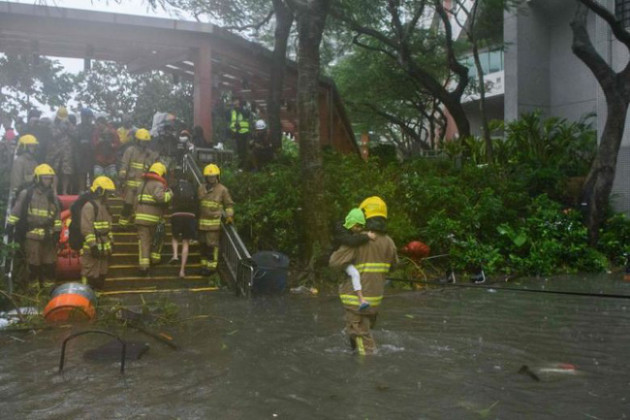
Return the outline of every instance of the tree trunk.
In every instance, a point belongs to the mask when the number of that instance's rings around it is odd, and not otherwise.
[[[479,83],[479,92],[480,96],[479,101],[479,108],[481,117],[482,133],[486,149],[486,162],[491,163],[493,159],[493,150],[485,104],[486,106],[485,90],[484,75],[479,56],[478,48],[473,38],[473,55]]]
[[[309,0],[306,5],[301,5],[297,12],[298,32],[298,93],[297,102],[299,126],[299,137],[302,183],[302,220],[304,236],[302,252],[303,261],[308,262],[318,255],[318,250],[328,247],[329,239],[327,212],[328,205],[325,201],[324,192],[321,147],[319,135],[319,94],[320,46],[324,27],[330,4],[330,0]]]
[[[571,26],[573,33],[572,49],[575,55],[582,60],[591,71],[602,89],[606,98],[607,112],[606,120],[599,144],[596,156],[586,180],[583,191],[583,204],[586,208],[586,219],[590,244],[594,246],[598,243],[600,226],[604,222],[615,175],[618,152],[622,141],[630,96],[630,65],[617,74],[612,68],[601,56],[594,47],[587,29],[587,16],[589,11],[593,11],[607,22],[610,26],[617,39],[630,49],[630,36],[620,22],[604,7],[598,3],[590,0],[580,0],[577,7]]]
[[[605,220],[608,203],[615,176],[617,158],[624,130],[626,117],[628,109],[628,102],[622,99],[612,100],[608,98],[607,115],[597,154],[586,180],[584,187],[584,198],[587,208],[587,222],[590,244],[595,246],[599,238],[599,229]]]
[[[284,77],[285,73],[287,44],[294,18],[293,11],[281,0],[273,0],[274,11],[276,20],[276,24],[274,36],[274,47],[271,66],[270,79],[270,88],[268,100],[267,118],[269,123],[270,139],[275,150],[281,149],[282,130],[280,113],[283,96]]]

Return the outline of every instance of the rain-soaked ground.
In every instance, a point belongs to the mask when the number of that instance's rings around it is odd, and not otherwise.
[[[161,330],[173,336],[178,351],[130,329],[125,338],[149,342],[151,348],[140,360],[128,362],[124,376],[120,374],[118,362],[87,362],[82,353],[109,340],[103,336],[83,336],[70,343],[63,375],[58,373],[61,342],[70,332],[55,330],[31,334],[0,334],[0,418],[15,419],[137,419],[323,419],[483,419],[620,419],[630,417],[630,300],[473,288],[449,287],[436,289],[387,295],[374,334],[380,348],[379,355],[362,359],[350,353],[342,331],[343,313],[336,296],[289,296],[279,299],[242,300],[224,292],[177,295],[170,297],[181,305],[181,316],[212,315]],[[630,283],[623,283],[618,275],[594,277],[576,277],[525,283],[532,288],[630,295]],[[531,374],[517,373],[526,364]],[[137,295],[126,300],[136,303]]]

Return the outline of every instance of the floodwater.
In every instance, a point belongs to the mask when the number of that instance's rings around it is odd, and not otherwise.
[[[181,294],[169,297],[181,305],[181,317],[213,315],[159,330],[172,335],[180,350],[175,350],[133,330],[124,331],[127,339],[146,341],[152,347],[140,360],[128,362],[124,376],[119,373],[119,362],[91,362],[83,359],[83,353],[110,339],[104,336],[84,336],[70,342],[63,374],[58,373],[61,343],[69,330],[42,331],[37,334],[0,334],[0,418],[31,419],[276,419],[620,419],[630,417],[630,300],[507,291],[497,289],[506,284],[496,284],[496,289],[452,287],[388,294],[374,332],[380,354],[363,359],[350,353],[343,333],[343,312],[336,296],[288,296],[278,299],[242,300],[226,292]],[[530,288],[630,294],[630,283],[622,283],[619,274],[586,278],[574,277],[527,283]],[[540,379],[517,373],[524,364]],[[137,303],[137,295],[125,299]]]

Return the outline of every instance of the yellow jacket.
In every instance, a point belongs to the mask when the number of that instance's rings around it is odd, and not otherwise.
[[[204,231],[212,231],[219,230],[222,212],[224,209],[227,217],[233,217],[234,213],[233,207],[234,203],[230,195],[228,190],[224,185],[217,183],[211,188],[206,184],[199,187],[198,196],[200,201],[199,218],[199,230]]]
[[[148,170],[151,165],[157,161],[158,157],[158,153],[147,148],[143,149],[134,144],[127,149],[123,155],[119,173],[119,179],[126,181],[125,186],[132,188],[138,188],[142,183],[142,177]]]
[[[41,186],[36,186],[33,190],[32,197],[30,203],[25,203],[28,195],[28,189],[22,190],[18,196],[15,204],[8,219],[8,224],[15,225],[19,222],[24,205],[28,205],[27,213],[27,229],[26,238],[34,240],[43,240],[49,238],[51,233],[61,231],[61,222],[59,209],[53,192],[49,189],[45,190]]]
[[[112,249],[113,238],[112,227],[112,218],[107,207],[99,199],[85,202],[81,211],[81,225],[80,227],[81,233],[85,239],[83,248],[87,253],[91,247],[96,246],[103,255],[112,255]],[[98,211],[95,211],[95,205]]]
[[[392,239],[387,235],[380,233],[376,233],[376,239],[357,247],[342,246],[330,256],[330,266],[334,268],[342,268],[350,264],[354,265],[360,273],[363,297],[371,304],[367,311],[376,312],[382,300],[386,275],[398,261],[396,247]],[[339,294],[343,304],[347,309],[358,310],[359,300],[352,286],[350,278],[346,278],[339,287]]]
[[[166,182],[162,179],[158,180],[159,176],[149,173],[139,190],[136,201],[135,216],[135,223],[138,225],[151,226],[159,223],[165,211],[167,204],[171,201],[173,194],[171,190],[166,186]]]

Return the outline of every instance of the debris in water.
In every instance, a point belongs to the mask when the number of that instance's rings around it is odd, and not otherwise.
[[[519,370],[518,372],[519,374],[523,374],[528,376],[534,380],[536,381],[540,381],[540,379],[527,365],[523,365]]]
[[[86,351],[83,357],[87,360],[100,361],[119,360],[121,356],[121,348],[122,344],[117,340],[111,340],[111,341],[101,346],[91,350]],[[147,343],[135,341],[126,341],[125,360],[139,360],[150,347]]]
[[[301,286],[293,288],[290,289],[290,292],[294,294],[304,294],[317,295],[318,293],[318,289],[312,287],[308,287],[301,285]]]
[[[405,317],[410,319],[414,319],[415,317],[415,316],[410,314],[406,314]]]

